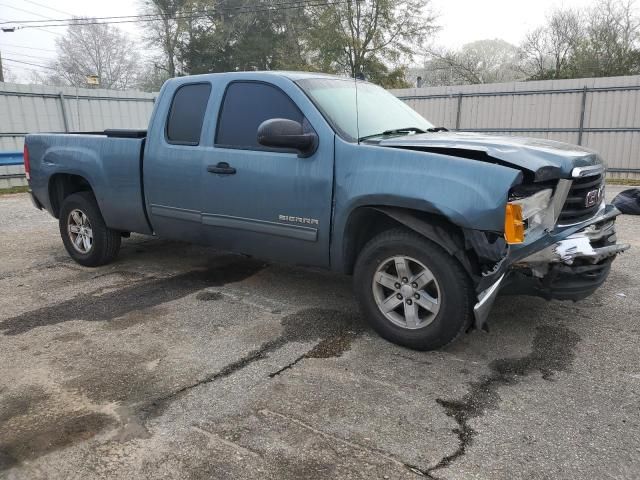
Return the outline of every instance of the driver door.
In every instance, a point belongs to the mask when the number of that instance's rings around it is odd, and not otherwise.
[[[209,242],[222,248],[278,261],[323,266],[328,266],[333,173],[333,135],[320,135],[318,148],[310,157],[302,158],[295,151],[263,147],[257,141],[257,128],[263,121],[274,118],[285,118],[301,123],[307,131],[315,131],[302,110],[282,88],[271,83],[244,80],[228,82],[221,103],[213,148],[208,151],[202,193],[202,224]]]

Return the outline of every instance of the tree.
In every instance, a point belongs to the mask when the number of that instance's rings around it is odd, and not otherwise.
[[[140,69],[139,80],[137,83],[136,88],[146,92],[157,92],[162,86],[165,81],[170,78],[165,68],[160,66],[156,61],[153,60],[149,61],[144,61]]]
[[[241,70],[270,70],[274,69],[319,70],[351,76],[361,72],[371,79],[386,86],[404,86],[405,66],[421,48],[426,37],[436,29],[433,16],[427,9],[429,0],[349,0],[319,5],[315,2],[284,3],[279,0],[225,0],[219,4],[209,0],[144,0],[145,12],[158,14],[161,21],[149,22],[147,41],[162,51],[162,62],[157,62],[159,68],[166,63],[167,74],[189,74]]]
[[[634,14],[634,2],[630,0],[623,1],[615,0],[601,0],[590,13],[587,20],[585,37],[576,50],[573,68],[576,74],[583,76],[606,76],[627,75],[640,73],[640,18]]]
[[[584,33],[584,18],[579,12],[569,9],[553,11],[547,21],[547,25],[538,28],[527,34],[521,46],[521,50],[523,59],[522,68],[532,79],[552,79],[565,78],[570,75],[570,63]]]
[[[546,25],[538,28],[528,34],[521,47],[523,61],[522,68],[531,79],[543,79],[593,77],[621,75],[630,75],[640,73],[640,20],[634,12],[634,0],[600,0],[591,8],[581,13],[571,10],[555,10],[549,18]]]
[[[268,0],[256,4],[255,0],[228,0],[219,8],[211,7],[210,0],[199,0],[194,5],[195,12],[202,12],[185,24],[183,37],[179,49],[179,56],[186,70],[191,74],[196,73],[241,70],[308,69],[308,64],[304,56],[302,44],[304,35],[309,22],[304,8],[283,8],[279,0]]]
[[[78,87],[87,85],[87,76],[94,75],[98,77],[98,84],[99,88],[124,89],[134,87],[138,81],[139,63],[139,57],[135,50],[130,47],[132,43],[128,37],[115,27],[100,23],[94,24],[81,23],[84,19],[76,18],[74,24],[69,26],[65,35],[56,40],[57,58],[50,66],[56,72],[48,78],[49,82],[55,84],[65,84]]]
[[[17,74],[16,75],[12,68],[8,67],[5,63],[0,63],[0,68],[2,68],[3,72],[3,77],[1,81],[3,82],[10,83],[18,83],[19,78]]]
[[[430,50],[430,59],[425,65],[424,72],[422,76],[426,84],[433,85],[474,84],[491,83],[512,81],[522,78],[522,74],[519,70],[519,51],[517,47],[503,40],[497,39],[487,39],[464,44],[460,50]]]
[[[337,2],[327,7],[311,7],[312,28],[309,32],[308,44],[311,61],[325,71],[332,71],[353,76],[361,72],[373,81],[388,87],[403,86],[405,65],[412,61],[416,53],[421,52],[426,39],[437,30],[433,13],[428,9],[429,0],[348,0],[344,2]]]
[[[154,47],[159,47],[162,53],[161,57],[152,62],[156,71],[160,69],[165,71],[167,78],[175,77],[179,71],[176,66],[180,40],[187,22],[185,18],[192,9],[193,2],[189,0],[141,0],[142,14],[147,15],[155,15],[156,21],[145,22],[145,39],[148,45]]]

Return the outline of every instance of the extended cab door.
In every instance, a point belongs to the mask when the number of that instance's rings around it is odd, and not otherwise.
[[[213,146],[208,153],[202,191],[202,222],[209,242],[222,248],[275,260],[310,265],[328,266],[333,177],[334,133],[304,94],[290,79],[274,76],[273,82],[245,80],[228,82],[223,87]],[[307,132],[315,131],[319,139],[318,149],[310,156],[302,159],[296,152],[263,147],[257,143],[257,129],[262,122],[273,118],[286,118],[302,123]]]
[[[202,231],[201,212],[202,165],[206,162],[207,152],[202,141],[202,133],[212,89],[211,83],[204,81],[195,82],[181,79],[163,87],[159,98],[163,100],[156,107],[146,144],[143,160],[143,176],[147,210],[155,233],[162,237],[200,243],[205,242]]]

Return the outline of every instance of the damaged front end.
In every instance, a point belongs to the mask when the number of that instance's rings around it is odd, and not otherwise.
[[[476,327],[481,328],[485,323],[497,293],[532,295],[552,299],[577,301],[591,295],[606,279],[615,256],[628,249],[630,245],[616,243],[615,218],[620,213],[615,207],[604,203],[604,169],[599,166],[586,169],[577,167],[572,172],[572,179],[516,188],[510,197],[506,213],[509,217],[509,205],[515,205],[515,218],[507,218],[504,235],[506,240],[493,238],[484,232],[465,232],[466,244],[474,251],[483,266],[481,274],[476,286],[478,301],[474,309]]]

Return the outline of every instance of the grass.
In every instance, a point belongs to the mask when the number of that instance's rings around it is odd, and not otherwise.
[[[606,180],[606,183],[610,185],[626,185],[633,186],[640,185],[640,179],[622,179],[610,178]]]
[[[29,188],[28,186],[16,186],[4,189],[0,189],[0,195],[22,193],[28,192]]]

